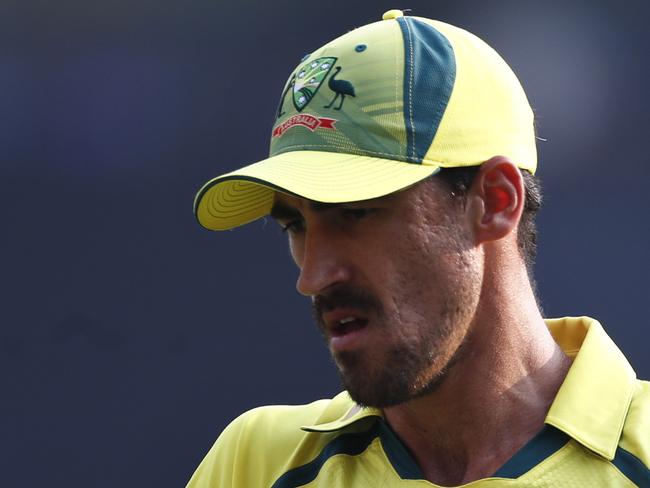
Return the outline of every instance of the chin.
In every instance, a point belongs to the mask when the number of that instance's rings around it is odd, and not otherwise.
[[[389,367],[385,365],[379,369],[368,368],[363,365],[358,355],[339,353],[336,359],[342,384],[354,401],[358,404],[365,407],[386,408],[402,404],[435,391],[443,381],[446,376],[446,368],[426,380],[422,379],[421,370],[409,368],[408,361],[401,360],[401,365],[397,367]]]
[[[349,352],[339,352],[335,358],[342,384],[354,401],[364,407],[386,408],[393,407],[436,392],[448,377],[450,371],[462,358],[464,349],[461,344],[448,361],[441,365],[430,355],[402,348],[391,351],[380,359],[370,360],[362,354]]]
[[[427,383],[423,385],[403,384],[393,381],[388,383],[384,382],[373,382],[367,381],[364,385],[357,381],[353,381],[341,375],[343,386],[348,392],[351,398],[358,404],[364,407],[385,408],[394,407],[435,392],[441,385],[444,381],[447,375],[443,372]]]

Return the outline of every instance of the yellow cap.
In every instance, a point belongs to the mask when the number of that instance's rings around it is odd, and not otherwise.
[[[408,187],[444,168],[477,166],[495,155],[507,156],[520,168],[534,172],[537,162],[532,112],[520,83],[503,59],[483,41],[461,29],[435,20],[406,16],[399,10],[389,10],[382,17],[391,21],[379,21],[351,31],[304,57],[290,75],[282,92],[271,136],[269,158],[210,180],[197,194],[194,209],[199,222],[208,229],[223,230],[250,222],[269,213],[277,191],[314,201],[334,203],[358,201],[380,197]]]

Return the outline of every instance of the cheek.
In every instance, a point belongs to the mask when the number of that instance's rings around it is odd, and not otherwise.
[[[394,298],[402,303],[395,304],[401,307],[402,315],[411,311],[419,315],[430,313],[442,312],[456,296],[466,296],[475,292],[475,285],[480,279],[476,253],[458,229],[448,226],[436,226],[428,225],[425,232],[420,226],[416,231],[404,235],[400,241],[402,245],[395,248],[392,254],[395,258],[391,260],[391,274],[394,280],[393,289]]]
[[[403,235],[386,253],[381,260],[376,260],[375,265],[371,267],[372,279],[381,294],[381,298],[385,305],[387,314],[394,320],[403,324],[412,322],[425,315],[435,308],[436,294],[433,285],[440,280],[431,255],[407,240],[409,236]]]

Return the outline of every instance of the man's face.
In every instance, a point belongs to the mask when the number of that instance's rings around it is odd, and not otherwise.
[[[288,232],[292,255],[301,272],[297,285],[299,292],[312,297],[314,316],[338,368],[344,385],[354,400],[363,405],[385,407],[396,405],[429,392],[443,379],[449,367],[458,358],[477,306],[481,280],[480,253],[474,245],[464,211],[438,181],[428,181],[401,192],[376,200],[346,204],[321,204],[281,194],[277,195],[272,215]]]

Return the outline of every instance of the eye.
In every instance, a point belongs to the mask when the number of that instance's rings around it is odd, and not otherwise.
[[[284,223],[280,223],[282,233],[298,233],[304,231],[304,223],[302,219],[295,219]]]

